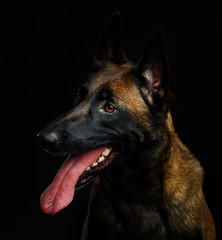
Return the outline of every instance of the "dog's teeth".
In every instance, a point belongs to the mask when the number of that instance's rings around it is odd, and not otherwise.
[[[112,149],[112,147],[107,147],[109,148],[106,148],[102,154],[102,156],[108,156]]]
[[[106,158],[112,150],[112,147],[107,147],[97,161],[92,164],[91,166],[86,169],[86,171],[90,170],[91,167],[95,167],[100,163],[105,160],[105,156]]]
[[[99,163],[105,160],[105,158],[106,157],[103,156],[99,157],[99,158],[97,162],[99,162]]]
[[[98,162],[94,162],[91,166],[92,167],[96,167],[98,164]]]

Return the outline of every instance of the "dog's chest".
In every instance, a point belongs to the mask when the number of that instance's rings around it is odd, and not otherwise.
[[[117,201],[111,198],[100,190],[99,194],[92,196],[90,206],[90,210],[88,216],[88,233],[90,237],[89,239],[94,236],[98,239],[113,239],[111,240],[120,239],[138,239],[142,240],[149,239],[165,239],[166,231],[165,227],[162,221],[160,214],[152,207],[152,212],[149,207],[142,204],[137,201],[133,203],[125,201]],[[95,226],[100,226],[100,232],[96,231],[97,227]]]
[[[139,236],[144,236],[144,239],[154,239],[158,238],[165,239],[166,231],[165,226],[162,220],[162,218],[158,210],[155,206],[151,206],[139,203],[140,202],[136,202],[134,203],[125,203],[121,205],[120,211],[122,212],[122,216],[123,228],[126,229],[125,232],[128,236],[129,237],[134,235]]]

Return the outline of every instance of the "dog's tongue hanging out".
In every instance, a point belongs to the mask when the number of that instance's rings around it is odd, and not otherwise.
[[[99,157],[105,149],[105,147],[100,147],[86,152],[75,155],[70,155],[68,158],[59,170],[50,186],[43,192],[40,202],[43,212],[54,215],[55,214],[64,208],[72,201],[74,197],[75,187],[77,182],[79,178],[87,168],[93,164]]]

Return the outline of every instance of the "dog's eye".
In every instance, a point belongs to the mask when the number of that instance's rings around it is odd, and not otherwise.
[[[104,109],[106,112],[111,113],[115,112],[116,110],[116,108],[111,104],[107,103],[106,105],[105,103]]]

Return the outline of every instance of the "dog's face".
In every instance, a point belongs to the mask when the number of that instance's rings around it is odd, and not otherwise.
[[[42,196],[42,209],[47,213],[53,214],[65,207],[73,198],[75,186],[83,186],[94,176],[103,170],[126,163],[129,156],[133,154],[135,150],[146,144],[152,144],[158,137],[161,124],[165,124],[170,97],[168,85],[168,71],[167,60],[161,34],[157,34],[151,42],[150,47],[145,54],[137,67],[132,66],[125,57],[121,44],[121,24],[119,14],[114,14],[106,25],[102,33],[98,50],[94,60],[93,68],[93,72],[89,75],[88,80],[78,91],[74,106],[71,110],[60,117],[39,133],[39,137],[45,149],[51,153],[70,156],[57,175],[54,181]],[[67,201],[58,196],[61,189],[70,196]],[[64,191],[65,185],[69,185]],[[69,182],[73,182],[70,187]]]
[[[45,149],[55,154],[66,155],[103,145],[120,143],[122,146],[124,142],[142,142],[144,139],[143,131],[139,130],[141,127],[148,128],[149,120],[149,109],[141,93],[139,85],[137,84],[138,80],[136,74],[132,72],[132,66],[129,64],[118,65],[110,63],[102,70],[89,76],[89,80],[78,90],[73,109],[63,115],[41,132],[40,137],[43,137],[43,145],[46,141]]]

